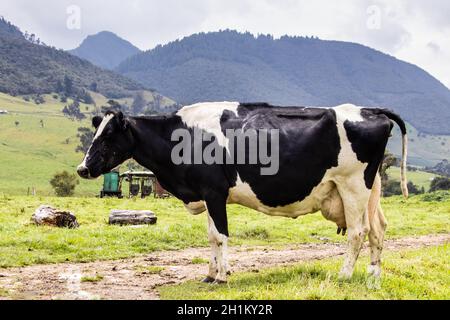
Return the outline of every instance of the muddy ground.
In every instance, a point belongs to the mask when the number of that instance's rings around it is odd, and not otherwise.
[[[40,265],[18,268],[0,269],[0,286],[5,293],[3,299],[136,299],[158,299],[158,286],[180,283],[192,279],[200,279],[206,274],[208,266],[205,262],[209,255],[209,248],[192,248],[184,250],[156,252],[136,258],[86,263],[66,263],[46,265]],[[229,252],[230,264],[233,272],[242,271],[256,271],[263,268],[292,264],[303,261],[314,260],[343,255],[345,251],[345,245],[334,243],[319,243],[291,246],[281,249],[275,249],[267,247],[230,247]],[[450,241],[450,234],[441,234],[385,241],[386,250],[393,251],[439,245]]]

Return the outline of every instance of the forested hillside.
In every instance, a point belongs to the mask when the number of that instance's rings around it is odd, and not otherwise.
[[[110,98],[119,98],[127,96],[133,96],[136,91],[144,89],[146,87],[130,79],[110,71],[105,70],[93,65],[89,62],[72,55],[62,50],[58,50],[42,43],[33,35],[23,35],[18,28],[3,19],[0,19],[0,91],[13,95],[40,94],[58,92],[65,78],[69,78],[73,82],[74,91],[83,89],[98,92]]]
[[[233,100],[244,101],[262,101],[283,105],[308,105],[329,106],[347,102],[365,106],[382,106],[394,109],[421,132],[437,134],[450,134],[450,90],[425,71],[418,67],[359,44],[335,41],[325,41],[314,38],[292,37],[285,36],[279,39],[274,39],[270,36],[261,36],[255,37],[249,33],[243,34],[233,31],[196,34],[140,54],[131,57],[123,62],[116,70],[183,103],[191,103],[199,101]]]

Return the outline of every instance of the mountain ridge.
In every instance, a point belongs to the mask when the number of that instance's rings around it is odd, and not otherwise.
[[[141,52],[142,51],[128,41],[109,31],[101,31],[99,33],[86,37],[78,47],[68,51],[70,53],[86,60],[100,67],[111,70],[118,66],[123,61],[127,58]]]
[[[130,57],[120,64],[115,70],[183,103],[187,104],[202,101],[234,100],[246,102],[263,101],[280,105],[299,105],[332,106],[347,102],[370,107],[389,107],[400,114],[422,132],[438,134],[450,134],[450,90],[435,78],[419,67],[376,50],[356,43],[300,37],[285,36],[275,39],[269,35],[261,35],[256,37],[249,33],[241,33],[230,30],[196,34],[166,44]]]

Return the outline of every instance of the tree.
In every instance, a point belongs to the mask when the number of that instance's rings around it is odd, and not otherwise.
[[[82,101],[87,104],[94,104],[94,100],[93,99],[87,90],[83,89],[82,89],[78,96],[78,99]]]
[[[18,127],[20,123],[19,121],[15,121],[15,126]]]
[[[382,187],[383,193],[388,183],[389,177],[387,173],[387,170],[392,166],[396,164],[397,164],[397,158],[391,153],[387,151],[386,150],[384,157],[384,158],[379,170],[380,174]]]
[[[77,136],[80,140],[80,144],[76,147],[75,151],[78,152],[87,153],[87,151],[92,141],[94,136],[94,132],[89,128],[85,127],[79,127]]]
[[[39,105],[40,104],[45,103],[45,99],[39,94],[38,94],[34,96],[33,99],[35,103]]]
[[[92,82],[89,87],[89,91],[90,90],[94,92],[97,92],[98,88],[98,86],[97,82]]]
[[[79,183],[79,181],[76,175],[77,174],[70,174],[66,171],[61,171],[63,172],[56,173],[50,181],[50,183],[54,190],[57,196],[63,197],[68,196],[70,196],[74,194],[75,188]]]
[[[64,91],[64,87],[62,82],[60,81],[62,80],[57,80],[55,90],[58,93],[63,93]]]
[[[450,190],[450,178],[444,177],[435,177],[432,181],[430,185],[430,192],[433,192],[439,190]]]
[[[134,115],[138,115],[138,114],[142,113],[146,105],[146,102],[142,93],[143,92],[140,92],[136,94],[136,95],[131,106],[131,110]]]
[[[157,93],[155,93],[154,96],[154,104],[157,109],[161,109],[162,108],[163,96]]]
[[[73,81],[66,75],[65,74],[64,81],[64,91],[67,97],[73,96],[72,95],[74,90],[73,85]]]
[[[72,120],[76,120],[74,119],[81,120],[87,117],[80,111],[80,106],[78,101],[74,101],[74,102],[64,107],[62,111],[64,115],[70,118]]]

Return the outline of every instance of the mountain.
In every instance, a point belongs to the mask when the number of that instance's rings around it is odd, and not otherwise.
[[[59,92],[59,88],[64,81],[69,79],[74,89],[78,91],[87,89],[98,92],[109,98],[131,97],[138,91],[144,90],[145,86],[119,74],[98,67],[85,60],[65,52],[43,44],[33,35],[24,34],[15,26],[1,18],[0,23],[0,91],[13,95],[40,94],[54,92]]]
[[[217,32],[196,34],[130,57],[117,67],[117,71],[183,103],[190,103],[201,101],[235,100],[240,101],[263,101],[281,105],[302,105],[331,106],[349,102],[365,106],[381,106],[390,108],[399,113],[421,132],[437,134],[450,134],[450,90],[425,71],[416,66],[359,44],[335,41],[326,41],[315,38],[293,37],[284,36],[277,40],[270,36],[261,36],[255,37],[249,33],[244,34],[229,30]]]
[[[119,37],[115,33],[104,31],[97,34],[88,36],[77,48],[69,51],[72,54],[89,61],[93,64],[106,69],[113,69],[119,65],[123,61],[127,58],[141,52],[140,50],[129,42]]]

